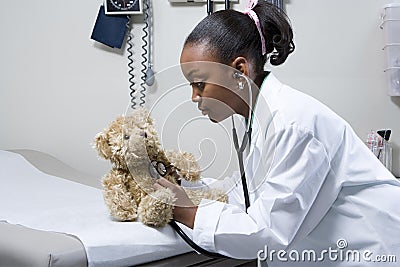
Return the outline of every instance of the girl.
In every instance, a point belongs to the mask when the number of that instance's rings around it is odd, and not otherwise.
[[[294,50],[292,29],[284,13],[267,2],[255,2],[243,13],[232,10],[219,11],[202,20],[187,38],[181,54],[182,69],[192,86],[192,101],[214,122],[219,122],[234,114],[249,118],[248,149],[244,158],[245,172],[250,191],[249,206],[247,210],[242,197],[240,204],[203,201],[198,207],[194,206],[180,186],[174,185],[163,179],[158,179],[155,188],[168,187],[176,194],[177,200],[174,215],[174,219],[193,229],[193,240],[205,249],[235,258],[251,259],[263,256],[270,266],[288,265],[287,261],[296,266],[304,265],[331,266],[361,266],[372,264],[379,267],[381,256],[393,256],[391,261],[400,259],[400,184],[370,151],[344,120],[318,101],[281,83],[273,74],[264,71],[264,64],[281,65]],[[212,62],[228,66],[235,69],[230,89],[206,80],[209,69],[199,67],[196,62]],[[255,81],[251,88],[243,89],[243,79]],[[254,179],[258,181],[256,186],[252,186]],[[305,250],[307,254],[306,259],[302,258]],[[244,83],[245,88],[251,83]]]

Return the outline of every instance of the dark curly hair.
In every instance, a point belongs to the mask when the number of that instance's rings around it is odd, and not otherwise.
[[[287,16],[284,12],[268,2],[259,2],[253,9],[259,18],[261,27],[265,40],[266,50],[266,54],[262,56],[262,51],[261,38],[254,22],[248,15],[234,10],[226,10],[218,11],[204,18],[193,30],[187,38],[184,46],[205,45],[212,56],[222,63],[227,64],[231,63],[237,56],[244,56],[253,62],[256,68],[255,71],[257,74],[262,73],[268,58],[271,65],[279,65],[285,62],[289,54],[293,52],[295,47],[293,40],[293,32]]]

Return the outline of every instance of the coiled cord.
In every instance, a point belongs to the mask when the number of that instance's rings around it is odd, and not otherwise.
[[[128,37],[127,42],[128,46],[127,50],[128,54],[128,67],[129,83],[131,102],[131,108],[134,109],[136,108],[136,99],[135,95],[136,93],[135,86],[136,84],[134,80],[135,79],[134,70],[134,62],[133,57],[134,53],[133,48],[134,44],[133,43],[133,38],[132,27],[130,23],[130,16],[128,16],[129,21],[128,21],[127,25],[128,31]]]
[[[140,93],[140,98],[139,96],[140,101],[139,106],[143,107],[145,103],[146,93],[146,78],[147,60],[148,62],[147,55],[148,51],[147,49],[148,43],[147,38],[149,35],[148,31],[149,27],[149,5],[148,0],[147,0],[145,1],[144,2],[144,11],[145,9],[144,16],[144,23],[142,40],[143,42],[142,49],[143,53],[141,55],[143,59],[141,62],[142,67],[141,72],[142,73],[141,78],[142,81],[140,85],[141,88]]]
[[[148,65],[145,78],[146,85],[151,86],[154,84],[155,80],[154,72],[152,69],[152,59],[151,61],[152,53],[152,17],[153,19],[152,9],[151,0],[149,0],[148,3],[149,4],[148,11],[149,11],[148,14],[149,15],[148,20],[147,19],[149,25],[148,32]]]

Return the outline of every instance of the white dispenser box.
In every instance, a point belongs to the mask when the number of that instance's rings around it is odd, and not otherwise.
[[[393,96],[400,96],[400,3],[391,3],[393,4],[388,4],[383,7],[382,20],[381,28],[383,29],[384,35],[385,44],[384,48],[385,56],[385,74],[387,82],[388,90],[388,95]]]

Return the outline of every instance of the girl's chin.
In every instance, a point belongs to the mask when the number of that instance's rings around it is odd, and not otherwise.
[[[219,116],[217,117],[210,115],[212,114],[208,114],[208,116],[211,122],[216,123],[218,123],[228,118],[230,116],[221,116],[223,117]]]

